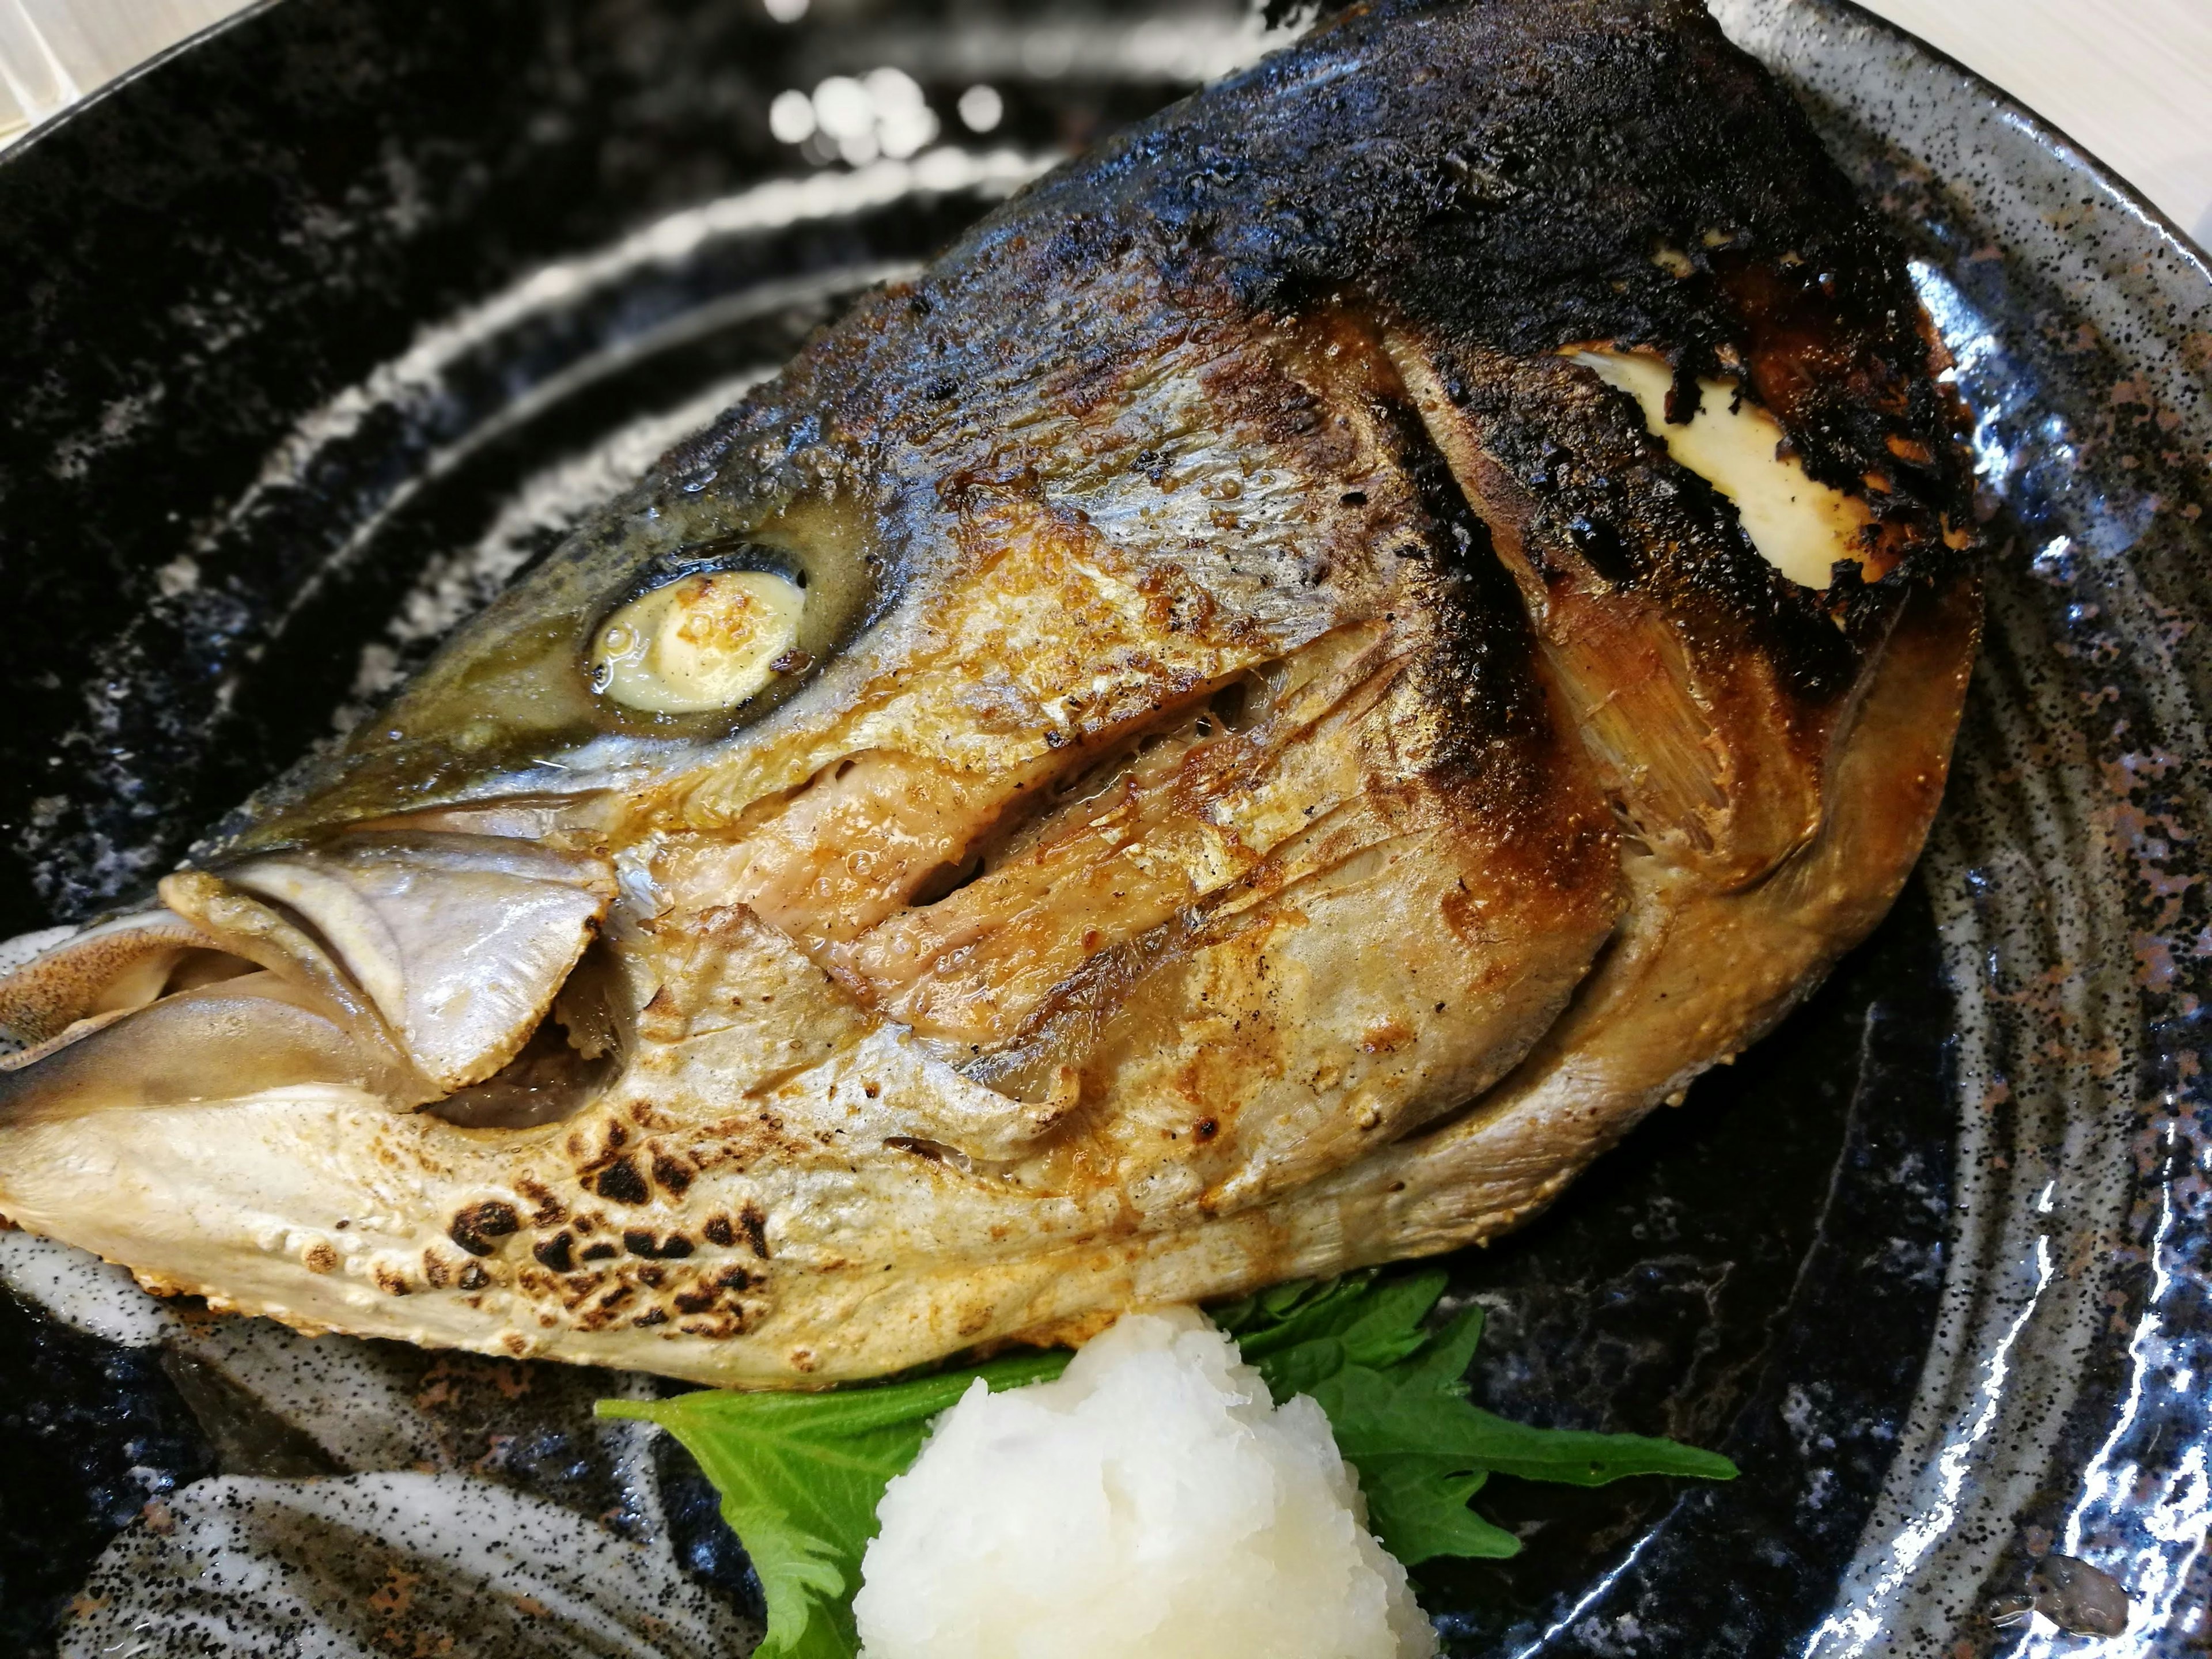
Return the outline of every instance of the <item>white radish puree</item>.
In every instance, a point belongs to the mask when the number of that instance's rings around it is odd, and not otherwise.
[[[891,1482],[878,1512],[883,1529],[866,1553],[855,1611],[866,1659],[1430,1659],[1437,1642],[1401,1567],[1365,1530],[1364,1503],[1319,1406],[1304,1395],[1273,1407],[1264,1380],[1198,1312],[1176,1310],[1126,1316],[1079,1352],[1060,1380],[991,1395],[979,1380],[939,1421],[914,1468]]]

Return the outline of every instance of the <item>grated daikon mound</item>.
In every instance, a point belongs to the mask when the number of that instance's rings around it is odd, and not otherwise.
[[[882,1531],[866,1552],[855,1607],[865,1659],[1429,1659],[1437,1644],[1401,1567],[1365,1530],[1364,1504],[1319,1406],[1303,1395],[1273,1408],[1264,1381],[1199,1313],[1182,1310],[1126,1317],[1079,1352],[1061,1380],[993,1395],[978,1381],[939,1421],[913,1469],[891,1482],[878,1510]]]

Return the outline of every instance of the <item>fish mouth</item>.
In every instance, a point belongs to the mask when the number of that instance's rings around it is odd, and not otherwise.
[[[491,836],[401,830],[346,834],[315,848],[248,858],[216,871],[181,871],[160,884],[160,907],[112,919],[52,942],[0,980],[0,1024],[26,1046],[0,1060],[0,1105],[16,1114],[238,1099],[299,1089],[365,1095],[398,1112],[428,1107],[463,1127],[514,1127],[567,1115],[611,1069],[622,1030],[603,973],[579,972],[615,897],[614,873],[605,861]]]

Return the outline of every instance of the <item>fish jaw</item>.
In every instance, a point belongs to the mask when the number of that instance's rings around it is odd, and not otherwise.
[[[372,1094],[393,1111],[446,1099],[504,1067],[537,1030],[606,913],[615,889],[606,864],[498,837],[409,833],[352,836],[320,847],[238,861],[224,873],[181,872],[161,883],[163,906],[63,937],[0,982],[9,1027],[35,1046],[0,1063],[15,1112],[66,1112],[74,1101],[98,1106],[227,1098],[313,1082]],[[258,1045],[283,1060],[257,1066]]]

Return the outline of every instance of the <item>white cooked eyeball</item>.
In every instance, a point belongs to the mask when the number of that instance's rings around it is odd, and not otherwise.
[[[757,694],[782,671],[776,665],[794,647],[806,598],[802,589],[781,574],[762,571],[696,573],[664,585],[622,607],[601,626],[592,652],[592,686],[611,700],[641,712],[670,714],[696,713],[731,707]]]
[[[866,1659],[1429,1659],[1437,1644],[1401,1568],[1366,1531],[1359,1493],[1317,1404],[1301,1395],[1276,1409],[1258,1372],[1242,1364],[1231,1341],[1192,1310],[1127,1316],[1084,1348],[1060,1381],[990,1395],[979,1381],[938,1423],[915,1467],[891,1482],[878,1510],[882,1531],[866,1553],[855,1611]]]

